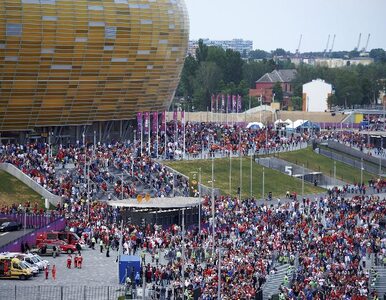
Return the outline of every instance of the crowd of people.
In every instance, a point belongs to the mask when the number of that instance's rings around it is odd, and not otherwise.
[[[220,276],[222,299],[252,299],[268,279],[275,274],[276,267],[279,262],[291,263],[294,267],[293,277],[279,289],[283,299],[366,299],[370,298],[368,260],[373,253],[382,262],[386,257],[386,238],[379,224],[386,211],[386,200],[376,194],[349,196],[342,190],[336,188],[321,198],[298,200],[290,200],[275,204],[262,202],[254,199],[241,199],[224,196],[215,199],[215,236],[213,241],[210,197],[206,197],[202,208],[203,220],[201,233],[196,226],[183,232],[181,226],[174,225],[166,229],[156,225],[141,226],[132,224],[125,224],[122,231],[119,226],[120,216],[119,208],[110,208],[107,203],[94,202],[89,213],[87,207],[80,202],[69,206],[66,214],[69,228],[77,233],[90,243],[101,241],[115,251],[121,248],[122,253],[139,255],[146,267],[142,275],[148,284],[164,290],[165,297],[184,294],[189,299],[196,288],[202,291],[202,299],[211,300],[217,298],[218,270],[218,259],[222,260]],[[152,261],[146,261],[145,252],[150,256]]]

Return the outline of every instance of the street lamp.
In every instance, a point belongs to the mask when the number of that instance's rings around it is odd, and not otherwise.
[[[361,166],[360,181],[361,186],[363,182],[363,158],[361,158]]]
[[[262,182],[262,197],[263,201],[265,197],[265,190],[264,192],[265,186],[265,167],[263,167],[263,171]]]
[[[242,136],[241,132],[242,130],[240,127],[240,136],[239,147],[240,163],[240,187],[239,196],[241,200],[242,186],[242,144],[241,142]]]

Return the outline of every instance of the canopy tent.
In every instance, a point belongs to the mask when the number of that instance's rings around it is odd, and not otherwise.
[[[259,122],[253,122],[249,123],[246,127],[248,129],[256,129],[254,130],[260,129],[264,127],[264,124]]]

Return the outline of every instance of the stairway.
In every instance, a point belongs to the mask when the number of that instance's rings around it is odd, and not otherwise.
[[[266,300],[270,300],[272,295],[278,294],[280,286],[283,284],[284,278],[286,274],[290,280],[294,271],[294,267],[289,264],[283,264],[276,267],[277,270],[275,274],[269,275],[266,282],[263,287],[263,299]]]
[[[382,266],[374,266],[370,271],[370,276],[369,280],[370,284],[370,292],[375,291],[377,292],[378,297],[383,299],[383,295],[385,295],[386,293],[386,267]]]

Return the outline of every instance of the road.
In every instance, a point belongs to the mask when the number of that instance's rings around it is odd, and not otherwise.
[[[32,229],[28,229],[26,230],[13,231],[9,232],[0,232],[0,247],[1,247],[17,239],[25,234],[29,233],[33,231]]]

